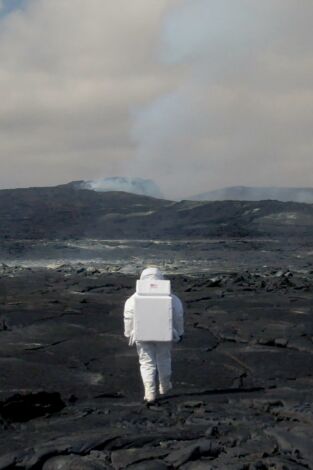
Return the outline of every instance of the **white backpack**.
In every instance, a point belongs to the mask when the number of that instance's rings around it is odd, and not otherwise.
[[[172,341],[173,333],[173,311],[172,302],[170,281],[166,280],[139,280],[136,285],[134,319],[134,341],[158,341],[163,342],[168,341]]]

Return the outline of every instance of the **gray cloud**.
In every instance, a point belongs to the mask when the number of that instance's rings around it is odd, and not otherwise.
[[[138,166],[148,165],[150,172],[152,166],[168,192],[174,197],[229,185],[262,185],[293,186],[312,185],[313,163],[312,155],[313,93],[312,77],[313,63],[309,45],[313,39],[312,20],[313,6],[305,1],[298,2],[281,0],[262,2],[255,0],[213,0],[186,0],[166,18],[163,36],[163,60],[170,65],[184,66],[182,77],[173,93],[163,96],[137,112],[134,133],[138,146]]]
[[[75,179],[89,179],[122,173],[136,153],[130,134],[130,108],[148,103],[153,97],[161,95],[171,85],[172,79],[165,66],[160,66],[155,60],[160,25],[170,3],[165,0],[131,0],[117,0],[113,2],[76,0],[26,0],[23,9],[16,9],[0,19],[0,156],[1,166],[0,187],[53,184]]]
[[[0,187],[54,184],[76,179],[90,179],[120,174],[154,178],[167,196],[178,197],[228,185],[243,185],[312,186],[313,61],[311,52],[313,5],[306,0],[236,0],[116,0],[110,3],[99,0],[22,0],[23,8],[7,11],[7,2],[0,1],[0,158],[1,166]]]

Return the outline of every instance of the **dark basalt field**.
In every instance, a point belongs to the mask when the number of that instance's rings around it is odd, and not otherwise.
[[[313,205],[309,204],[268,200],[262,201],[183,201],[177,202],[120,192],[97,192],[90,190],[77,189],[75,182],[70,184],[47,188],[33,188],[6,190],[0,190],[0,241],[25,240],[112,239],[169,239],[173,240],[190,239],[203,239],[211,237],[228,238],[250,237],[257,238],[279,238],[287,239],[293,237],[303,240],[312,237],[313,219]]]
[[[179,260],[179,247],[170,247],[172,258],[166,253],[167,266],[161,248],[155,248],[154,260],[163,261],[174,289],[184,302],[186,310],[186,337],[173,351],[174,388],[171,394],[149,407],[144,406],[136,352],[123,337],[122,309],[124,301],[133,292],[136,276],[145,260],[124,263],[110,266],[103,261],[96,264],[64,264],[53,268],[18,266],[11,262],[0,267],[0,431],[0,469],[42,469],[46,470],[85,469],[136,469],[149,470],[176,469],[291,470],[313,468],[313,339],[312,310],[313,275],[312,254],[307,248],[284,248],[278,241],[272,251],[254,242],[225,243],[218,247],[207,244],[207,259],[204,252],[189,253],[189,259]]]

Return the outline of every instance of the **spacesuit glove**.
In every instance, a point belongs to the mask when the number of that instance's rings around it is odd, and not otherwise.
[[[134,336],[134,331],[132,331],[129,337],[129,341],[128,345],[130,346],[133,346],[135,341]]]

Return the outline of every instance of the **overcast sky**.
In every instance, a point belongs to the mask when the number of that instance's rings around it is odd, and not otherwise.
[[[208,190],[232,185],[279,186],[313,186],[313,0],[0,0],[0,188],[51,185],[76,180],[118,175],[147,177],[155,180],[167,197],[183,197]]]

